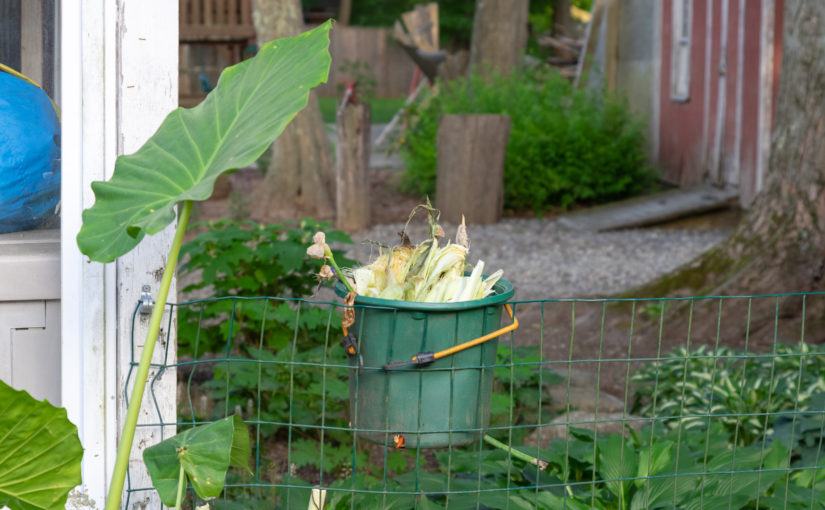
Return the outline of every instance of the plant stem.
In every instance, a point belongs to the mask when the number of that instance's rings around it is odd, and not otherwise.
[[[355,292],[348,280],[343,274],[338,266],[330,249],[327,246],[325,249],[325,257],[329,260],[335,271],[338,277],[344,284],[350,292]]]
[[[175,507],[176,510],[180,510],[185,492],[186,482],[186,477],[183,464],[182,462],[181,464],[176,498]]]
[[[135,382],[129,404],[117,453],[115,466],[110,485],[106,503],[105,510],[119,510],[133,440],[152,357],[173,276],[175,271],[183,238],[191,214],[192,200],[184,201],[179,217],[177,229],[167,259],[167,264],[164,270],[156,302],[153,309],[140,361],[135,378]]]
[[[547,462],[531,456],[525,453],[515,449],[508,445],[495,439],[489,435],[484,435],[484,441],[493,446],[507,452],[514,457],[534,465],[539,466],[543,471],[547,466]]]

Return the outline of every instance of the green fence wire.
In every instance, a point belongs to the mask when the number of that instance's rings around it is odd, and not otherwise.
[[[402,379],[347,353],[342,343],[341,314],[347,308],[339,303],[277,298],[218,298],[171,305],[166,335],[177,315],[179,357],[173,362],[171,338],[149,389],[156,415],[139,427],[160,427],[162,435],[239,413],[249,427],[252,441],[251,472],[230,471],[223,496],[211,503],[214,508],[307,508],[311,488],[325,488],[329,508],[637,509],[656,508],[711,509],[825,509],[825,325],[823,293],[773,295],[647,299],[564,299],[510,302],[521,324],[518,330],[475,348],[475,354],[404,369],[406,401],[388,388]],[[177,416],[163,415],[153,383],[168,370],[177,371]],[[361,426],[365,414],[387,413],[387,409],[414,417],[409,428]],[[364,334],[365,307],[356,306],[355,342],[359,344]],[[430,433],[446,440],[437,448],[421,447]],[[153,489],[128,483],[129,500]],[[447,414],[446,426],[430,419],[431,407]],[[478,385],[466,387],[462,373],[478,374]],[[473,413],[460,412],[465,398],[472,400]],[[370,394],[363,384],[385,385]],[[133,337],[132,368],[138,366]],[[479,335],[495,326],[479,325]]]

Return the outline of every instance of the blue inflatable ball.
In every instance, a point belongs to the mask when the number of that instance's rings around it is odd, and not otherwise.
[[[43,90],[19,78],[0,71],[0,233],[4,233],[36,229],[55,217],[55,210],[60,198],[60,125],[54,108]]]

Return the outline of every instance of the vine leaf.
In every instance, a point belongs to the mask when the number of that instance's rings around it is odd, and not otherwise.
[[[152,137],[135,153],[118,157],[111,180],[91,183],[96,199],[95,204],[83,212],[83,225],[76,239],[80,250],[94,261],[109,262],[133,249],[145,235],[158,233],[175,220],[174,205],[187,200],[205,200],[212,194],[215,180],[226,171],[246,166],[254,162],[307,103],[310,90],[327,80],[331,60],[328,49],[331,20],[296,37],[274,40],[262,46],[255,57],[224,70],[216,87],[199,106],[189,109],[178,108],[169,114]]]
[[[24,391],[18,391],[0,380],[0,508],[7,506],[13,510],[33,510],[63,508],[70,491],[81,482],[81,463],[83,452],[76,426],[69,421],[65,409],[55,407],[46,401],[38,401]]]
[[[239,467],[248,469],[248,461],[251,450],[248,429],[239,415],[233,415],[218,421],[189,429],[146,449],[143,454],[144,462],[152,480],[153,485],[158,492],[163,504],[174,507],[181,464],[199,497],[203,499],[215,498],[222,492],[226,475],[229,467]]]

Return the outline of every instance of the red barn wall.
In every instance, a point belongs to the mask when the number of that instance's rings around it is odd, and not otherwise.
[[[710,182],[720,185],[738,186],[742,205],[749,206],[761,183],[761,176],[767,167],[767,152],[762,145],[769,144],[769,131],[775,99],[781,49],[782,13],[785,0],[692,0],[692,14],[690,54],[689,95],[687,100],[671,99],[671,58],[673,1],[665,0],[662,9],[659,136],[658,162],[667,181],[683,186]]]

